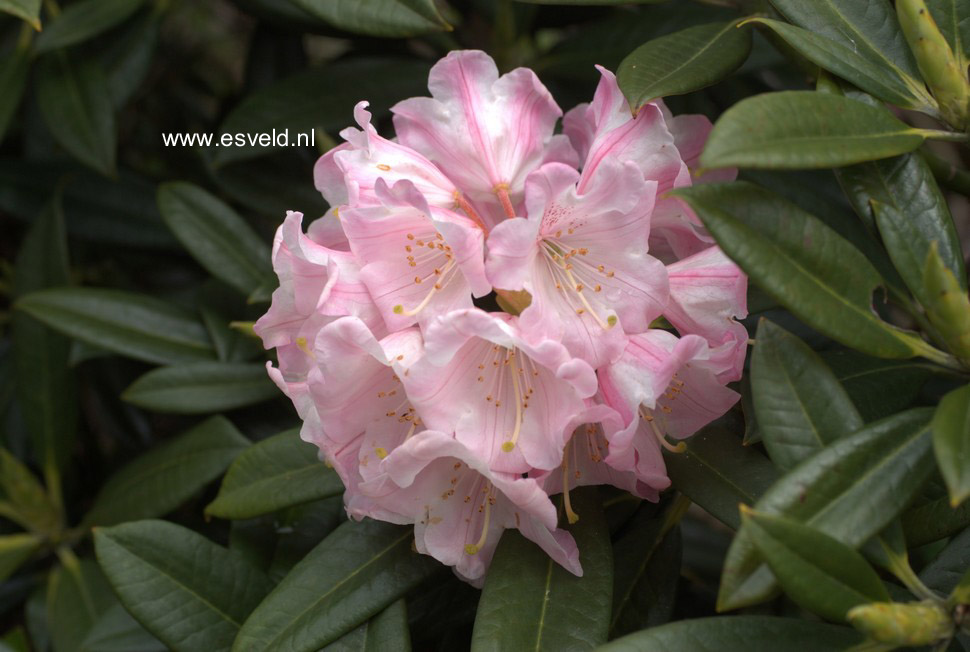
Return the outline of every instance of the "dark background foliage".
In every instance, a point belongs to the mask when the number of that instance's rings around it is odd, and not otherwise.
[[[966,105],[942,50],[910,49],[889,0],[760,1],[562,2],[387,0],[0,0],[0,650],[66,651],[268,649],[589,649],[632,632],[615,649],[805,650],[846,648],[865,639],[845,624],[850,607],[896,599],[899,613],[848,619],[886,646],[935,644],[945,650],[966,612],[970,539],[969,309],[964,262],[967,238]],[[338,479],[297,436],[297,415],[265,375],[266,354],[250,331],[276,285],[269,259],[271,236],[288,209],[321,216],[327,207],[312,186],[312,164],[351,122],[354,103],[367,98],[383,131],[393,102],[425,93],[428,69],[455,48],[484,48],[504,71],[523,64],[534,69],[564,109],[590,99],[598,78],[594,63],[616,71],[633,107],[663,95],[674,113],[702,113],[719,122],[701,165],[741,167],[742,182],[681,192],[722,246],[751,276],[749,330],[756,340],[738,408],[689,441],[687,454],[667,456],[674,488],[656,505],[610,490],[576,492],[585,517],[573,528],[587,576],[574,579],[513,533],[504,538],[483,593],[412,551],[408,528],[345,521]],[[315,131],[316,148],[165,146],[166,133],[261,133]],[[928,2],[965,82],[970,7],[958,0]],[[736,20],[754,14],[762,23],[736,27]]]

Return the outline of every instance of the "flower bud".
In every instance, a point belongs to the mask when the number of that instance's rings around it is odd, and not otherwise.
[[[873,603],[856,606],[848,612],[847,618],[851,624],[875,641],[896,646],[918,646],[929,645],[948,638],[953,635],[953,622],[949,615],[938,603],[930,601],[915,603]]]
[[[898,18],[907,41],[916,59],[920,72],[939,105],[943,118],[954,127],[963,130],[967,129],[970,115],[970,85],[967,78],[967,71],[961,69],[953,52],[927,8],[923,0],[897,0],[896,5]]]

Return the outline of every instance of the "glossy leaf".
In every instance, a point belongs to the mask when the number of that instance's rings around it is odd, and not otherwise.
[[[17,523],[25,528],[42,535],[50,535],[56,528],[61,518],[58,510],[47,495],[44,488],[30,470],[19,460],[4,448],[0,448],[0,516]]]
[[[0,584],[4,581],[20,567],[42,545],[43,541],[40,537],[32,534],[19,533],[13,534],[0,535]]]
[[[754,506],[757,511],[771,515],[784,516],[814,528],[852,547],[857,547],[882,530],[903,510],[931,473],[933,467],[929,425],[930,411],[926,409],[913,409],[872,424],[826,447],[791,471],[771,487]],[[776,589],[772,573],[762,561],[748,533],[742,528],[734,540],[726,558],[717,607],[723,611],[757,603],[771,596]]]
[[[267,577],[238,554],[217,545],[197,533],[169,522],[149,520],[133,522],[96,530],[95,543],[98,559],[112,586],[127,609],[150,631],[172,649],[205,652],[229,649],[243,621],[272,586]]]
[[[228,410],[258,403],[279,396],[279,390],[267,375],[265,366],[261,364],[202,362],[163,367],[150,371],[137,379],[122,395],[123,400],[143,408],[155,411],[184,414],[203,414]]]
[[[183,245],[202,267],[246,296],[273,275],[270,259],[270,248],[231,207],[201,188],[189,183],[170,183],[159,186],[158,195],[159,209],[166,223]]]
[[[850,397],[865,421],[870,422],[890,415],[909,407],[917,396],[923,384],[930,376],[933,369],[930,364],[916,361],[885,360],[871,357],[849,350],[821,352],[820,357],[833,372]]]
[[[791,618],[743,615],[737,616],[689,619],[641,631],[619,639],[599,648],[599,652],[640,652],[644,650],[670,651],[689,650],[693,652],[776,652],[783,640],[785,652],[815,652],[821,649],[841,650],[861,641],[863,637],[850,628]]]
[[[937,408],[932,423],[934,449],[938,466],[949,490],[952,506],[957,508],[970,494],[970,385],[965,385],[944,395]]]
[[[47,24],[34,45],[35,54],[39,54],[83,42],[121,23],[133,14],[143,4],[144,0],[83,0],[67,6],[59,16]]]
[[[216,499],[206,507],[206,514],[226,519],[245,519],[273,512],[288,507],[340,494],[345,490],[338,474],[320,461],[317,447],[300,439],[299,430],[290,430],[264,440],[250,447],[237,457],[226,474]]]
[[[18,17],[24,20],[37,30],[41,30],[41,23],[39,18],[41,6],[41,0],[0,0],[0,12],[4,12]]]
[[[321,652],[382,652],[386,650],[398,650],[402,652],[410,652],[411,648],[410,634],[408,630],[407,609],[404,599],[400,599],[359,627],[328,646],[322,648]]]
[[[102,489],[84,520],[84,525],[111,525],[125,521],[162,516],[171,511],[223,473],[235,457],[250,444],[225,417],[214,416],[168,442],[134,460],[111,477]]]
[[[641,507],[631,521],[626,534],[617,539],[614,545],[614,585],[610,631],[611,638],[668,622],[672,614],[681,567],[682,541],[677,524],[690,502],[682,498],[671,500],[664,510],[658,513]]]
[[[846,345],[873,356],[891,358],[913,357],[929,349],[923,341],[880,320],[872,309],[872,293],[881,282],[878,272],[860,252],[816,218],[784,200],[752,184],[740,182],[732,184],[706,184],[673,191],[693,208],[725,252],[765,291],[810,326]]]
[[[906,43],[891,5],[887,0],[820,0],[809,6],[799,0],[771,0],[772,5],[791,22],[801,27],[832,39],[861,53],[868,59],[895,70],[897,74],[916,80],[920,78],[915,61]]]
[[[20,103],[26,83],[27,75],[29,68],[29,54],[27,48],[18,48],[0,59],[0,141],[2,141],[13,116]]]
[[[305,70],[266,87],[247,97],[231,112],[221,126],[222,134],[256,134],[288,131],[290,141],[295,143],[298,133],[307,133],[314,127],[335,132],[347,126],[355,104],[362,98],[368,98],[375,120],[385,114],[391,105],[405,97],[427,94],[427,66],[419,63],[390,59],[358,59]],[[218,166],[234,161],[271,153],[276,148],[247,145],[243,146],[222,147],[212,150],[212,163]]]
[[[766,18],[754,18],[750,21],[770,28],[803,56],[821,67],[885,101],[907,108],[922,110],[932,109],[933,101],[912,77],[901,75],[896,68],[885,65],[885,61],[870,50],[837,40],[823,34],[783,22]]]
[[[831,621],[844,622],[848,611],[854,606],[871,602],[889,602],[890,597],[878,575],[858,552],[828,535],[794,521],[747,510],[744,519],[744,527],[787,595],[801,606]]]
[[[751,379],[755,412],[764,443],[773,462],[782,470],[788,470],[830,443],[862,427],[863,421],[848,395],[832,372],[803,341],[767,320],[761,319],[751,359]]]
[[[684,441],[688,447],[685,453],[665,455],[667,471],[675,488],[723,523],[736,530],[740,526],[739,503],[753,505],[777,478],[777,471],[768,459],[755,449],[744,446],[739,438],[726,429],[710,427]]]
[[[857,213],[870,225],[878,226],[879,231],[899,272],[909,288],[919,299],[923,293],[922,270],[931,242],[936,241],[945,264],[966,285],[966,271],[959,242],[948,205],[930,169],[920,154],[912,153],[899,157],[865,163],[836,170],[836,175]]]
[[[36,87],[38,106],[53,137],[77,160],[107,176],[116,176],[116,126],[107,78],[99,65],[93,61],[79,61],[58,51],[40,59],[37,66]]]
[[[336,640],[390,605],[441,567],[435,560],[412,551],[413,533],[411,529],[371,520],[360,522],[345,522],[300,561],[248,618],[235,641],[233,649],[238,651],[287,649],[296,652],[312,652]]]
[[[751,35],[749,29],[737,27],[737,20],[724,23],[711,23],[692,27],[648,41],[628,55],[617,70],[617,81],[634,111],[656,98],[683,94],[707,87],[726,77],[740,66],[747,58],[751,48]]]
[[[16,306],[53,328],[69,336],[101,348],[147,362],[166,363],[213,359],[214,351],[204,327],[191,313],[174,305],[148,296],[125,291],[97,288],[72,288],[48,290],[32,293],[20,299]]]
[[[608,528],[596,490],[592,487],[571,491],[573,509],[580,517],[579,522],[567,528],[573,535],[579,548],[584,577],[576,577],[558,565],[541,549],[514,530],[504,532],[488,572],[476,616],[471,648],[473,652],[489,650],[589,650],[607,641],[613,589],[613,563]],[[508,614],[517,614],[513,621]]]
[[[782,91],[748,97],[732,106],[716,122],[700,160],[703,168],[746,167],[776,169],[822,168],[842,166],[894,156],[915,150],[934,132],[911,127],[897,119],[885,109],[870,106],[850,98],[809,91]]]
[[[433,0],[289,0],[310,14],[324,20],[334,26],[347,31],[375,36],[394,37],[412,36],[433,31],[450,30],[451,28],[438,11]]]
[[[19,310],[11,319],[14,364],[16,373],[19,402],[37,459],[52,492],[59,493],[58,472],[65,466],[73,451],[79,410],[75,372],[67,366],[72,341]],[[66,232],[60,198],[56,197],[37,219],[22,244],[15,269],[16,296],[50,287],[65,286],[70,282]]]

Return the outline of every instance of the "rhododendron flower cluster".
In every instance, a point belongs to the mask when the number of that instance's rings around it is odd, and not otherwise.
[[[379,136],[363,101],[354,109],[358,127],[342,131],[343,143],[318,160],[314,182],[333,208],[304,231],[302,214],[290,212],[276,235],[272,259],[281,284],[255,329],[279,359],[269,373],[292,400],[304,422],[302,438],[315,444],[344,481],[348,514],[413,525],[417,551],[435,556],[471,583],[480,584],[504,529],[516,528],[574,574],[582,574],[576,543],[560,525],[551,495],[562,493],[566,517],[575,522],[568,491],[579,485],[610,484],[654,502],[669,483],[661,452],[724,413],[739,399],[725,384],[739,379],[748,337],[736,318],[745,315],[746,278],[713,243],[694,215],[665,192],[697,182],[692,171],[712,125],[703,116],[672,116],[660,100],[643,106],[634,117],[611,72],[604,70],[593,101],[565,114],[531,70],[520,68],[500,76],[492,59],[480,51],[451,52],[430,70],[430,97],[406,99],[392,108],[396,140]],[[553,134],[561,116],[563,134]]]

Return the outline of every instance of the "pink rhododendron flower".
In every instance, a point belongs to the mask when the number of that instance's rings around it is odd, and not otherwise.
[[[557,529],[556,509],[537,480],[491,470],[484,460],[452,437],[440,432],[427,430],[410,439],[386,458],[381,466],[386,475],[370,481],[362,490],[415,523],[415,540],[417,549],[453,566],[462,577],[474,582],[482,578],[503,530],[513,527],[543,548],[552,558],[577,575],[582,574],[575,543],[569,534]]]
[[[576,542],[559,524],[552,496],[560,494],[568,524],[583,518],[574,511],[569,492],[585,485],[610,485],[655,502],[669,484],[662,452],[730,410],[739,396],[725,385],[741,376],[748,338],[737,318],[745,316],[746,277],[717,247],[694,215],[680,202],[663,196],[668,190],[699,182],[693,171],[711,126],[702,116],[673,116],[660,100],[646,105],[634,115],[609,71],[604,70],[592,102],[565,115],[562,135],[553,135],[561,111],[532,71],[521,68],[500,76],[494,62],[483,52],[453,52],[432,67],[429,97],[405,99],[392,109],[396,140],[379,135],[363,100],[353,111],[358,127],[342,131],[345,142],[319,159],[313,180],[333,208],[304,232],[300,213],[288,214],[274,242],[273,263],[281,282],[255,330],[278,356],[268,373],[293,402],[302,421],[301,437],[315,444],[344,481],[347,514],[414,526],[415,548],[453,567],[458,575],[480,587],[503,530],[516,528],[572,573],[582,574]]]
[[[596,367],[616,359],[625,347],[624,331],[641,332],[662,312],[667,300],[667,276],[662,263],[646,253],[650,214],[656,182],[645,182],[639,169],[631,162],[620,164],[609,162],[601,166],[607,172],[581,196],[577,191],[578,172],[562,164],[547,164],[532,174],[526,184],[527,220],[507,220],[494,229],[490,237],[487,270],[495,287],[514,290],[527,289],[532,296],[532,304],[521,314],[522,327],[530,336],[559,339],[574,353]]]
[[[524,473],[533,468],[550,469],[559,465],[568,424],[585,406],[584,400],[596,391],[596,380],[593,368],[582,360],[571,356],[563,345],[553,340],[530,342],[525,339],[515,318],[473,309],[453,312],[438,319],[426,332],[425,354],[410,370],[404,381],[409,395],[430,428],[453,432],[458,439],[495,469],[503,472]]]

